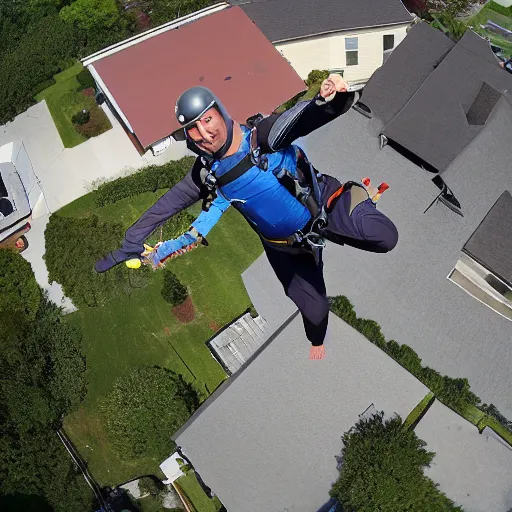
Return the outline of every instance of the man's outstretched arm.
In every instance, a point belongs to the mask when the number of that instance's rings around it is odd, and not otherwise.
[[[280,114],[273,114],[262,120],[258,125],[258,144],[264,153],[277,151],[290,145],[298,138],[305,136],[347,112],[358,99],[358,92],[347,92],[348,85],[340,75],[331,75],[322,84],[319,94],[313,100],[300,102],[288,110]]]
[[[174,215],[187,208],[196,202],[200,199],[200,190],[199,186],[194,179],[194,167],[185,177],[185,178],[174,186],[154,203],[126,232],[121,248],[110,253],[102,259],[95,263],[95,270],[98,272],[104,272],[124,261],[134,258],[138,258],[144,250],[143,243],[152,232]],[[197,161],[195,165],[199,165]]]

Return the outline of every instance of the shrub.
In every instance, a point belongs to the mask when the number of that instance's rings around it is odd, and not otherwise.
[[[192,166],[195,160],[195,157],[185,157],[177,161],[172,161],[160,166],[152,165],[144,168],[129,176],[118,178],[112,181],[101,184],[97,190],[96,201],[98,206],[103,206],[114,203],[122,199],[138,195],[145,192],[154,192],[159,189],[170,188],[183,179]]]
[[[34,319],[39,309],[42,297],[41,289],[34,277],[31,265],[19,254],[15,251],[7,249],[0,249],[0,314],[5,314],[6,311],[14,311],[30,318]]]
[[[87,68],[84,68],[76,77],[77,81],[79,82],[81,86],[81,90],[89,88],[96,88],[96,84],[94,79],[92,75]]]
[[[142,495],[149,494],[155,497],[160,496],[164,489],[162,484],[159,485],[154,478],[149,477],[146,477],[139,479],[138,484],[139,490]]]
[[[306,86],[310,87],[314,85],[320,85],[324,79],[325,80],[329,75],[329,71],[327,70],[312,70],[308,75],[307,79],[305,80]]]
[[[75,130],[87,139],[93,137],[97,136],[107,131],[113,127],[103,111],[100,107],[95,106],[89,110],[89,118],[87,122],[75,124]]]
[[[105,416],[107,432],[120,456],[125,457],[149,457],[161,460],[176,448],[170,436],[180,428],[199,405],[199,400],[197,394],[190,384],[186,383],[182,376],[163,368],[153,367],[143,367],[117,379],[111,392],[100,403],[100,409]]]
[[[90,118],[90,113],[87,109],[82,109],[74,115],[73,115],[72,119],[72,123],[74,124],[83,125],[89,122]]]
[[[106,273],[98,274],[93,270],[94,262],[104,256],[109,252],[120,247],[124,233],[121,225],[104,222],[94,215],[83,218],[69,218],[53,214],[46,228],[45,235],[46,253],[44,257],[49,273],[49,281],[60,283],[66,296],[70,298],[76,307],[91,307],[103,304],[119,293],[129,294],[134,289],[145,286],[149,281],[152,272],[144,266],[136,271],[130,270],[124,265],[118,265]]]
[[[181,283],[176,275],[169,270],[164,271],[163,284],[161,294],[164,300],[174,306],[177,306],[181,304],[186,300],[188,296],[188,292],[185,286]]]

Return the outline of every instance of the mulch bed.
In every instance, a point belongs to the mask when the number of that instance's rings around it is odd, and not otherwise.
[[[95,89],[91,87],[91,88],[84,89],[80,92],[85,96],[90,97],[94,97],[95,95]]]
[[[179,322],[188,323],[192,321],[195,316],[195,312],[191,297],[189,295],[187,298],[181,305],[175,306],[171,309],[173,313]]]

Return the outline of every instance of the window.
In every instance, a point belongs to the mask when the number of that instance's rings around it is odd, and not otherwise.
[[[477,262],[467,254],[462,254],[455,267],[448,276],[448,279],[457,285],[470,295],[508,320],[512,320],[512,289],[488,270]]]
[[[346,66],[353,66],[358,65],[358,37],[347,37],[345,39],[346,61]]]
[[[386,62],[394,48],[395,43],[394,38],[394,34],[390,34],[392,35],[383,35],[383,64]]]
[[[392,35],[384,35],[383,38],[383,48],[384,52],[391,50],[394,48],[394,34],[390,34]]]

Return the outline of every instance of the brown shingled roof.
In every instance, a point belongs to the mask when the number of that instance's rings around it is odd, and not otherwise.
[[[144,148],[168,136],[179,128],[174,112],[174,106],[177,98],[187,88],[196,85],[203,85],[213,90],[219,97],[235,120],[242,122],[257,112],[268,113],[305,88],[304,82],[256,26],[239,7],[230,7],[139,42],[95,61],[93,65],[131,125],[138,139]]]

